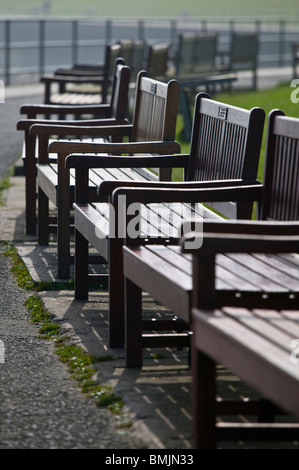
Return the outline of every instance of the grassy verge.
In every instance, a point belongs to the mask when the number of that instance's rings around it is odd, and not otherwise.
[[[89,355],[85,350],[78,346],[70,343],[69,338],[63,334],[60,326],[54,321],[54,317],[46,310],[42,301],[34,291],[25,301],[25,305],[31,316],[31,321],[38,326],[40,337],[54,342],[56,352],[61,361],[66,364],[70,372],[71,376],[77,383],[81,391],[88,397],[95,400],[96,405],[102,407],[106,407],[116,416],[117,428],[122,429],[129,428],[131,423],[126,413],[123,412],[123,403],[122,398],[115,394],[112,387],[100,383],[93,379],[96,373],[95,364],[114,360],[113,356],[109,354],[97,357]],[[11,270],[17,282],[18,286],[28,291],[41,290],[41,286],[36,287],[32,280],[27,268],[18,254],[16,248],[10,243],[2,242],[5,246],[3,254],[11,259]]]

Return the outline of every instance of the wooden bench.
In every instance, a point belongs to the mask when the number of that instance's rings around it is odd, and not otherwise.
[[[299,273],[297,256],[289,259],[278,257],[270,258],[243,254],[242,256],[217,257],[217,306],[228,305],[242,307],[284,308],[291,309],[298,305],[299,286],[298,281]],[[298,150],[299,120],[285,116],[282,111],[274,110],[269,115],[268,122],[264,177],[263,185],[257,189],[254,196],[258,202],[259,234],[269,233],[269,225],[275,220],[284,222],[274,224],[273,233],[287,235],[293,232],[294,221],[299,219],[297,172],[290,170],[296,168],[298,161]],[[178,247],[168,246],[160,246],[156,255],[148,253],[155,251],[153,247],[135,246],[130,240],[130,246],[124,248],[124,274],[131,283],[137,283],[136,291],[145,286],[147,271],[151,289],[150,294],[166,305],[170,298],[173,303],[169,308],[183,304],[175,297],[181,294],[185,307],[179,315],[187,318],[190,305],[191,269],[191,260],[184,261],[177,257]],[[156,191],[148,189],[126,191],[128,198],[145,201],[169,201],[172,197],[175,202],[191,200],[193,191],[194,202],[207,201],[208,197],[205,193],[214,193],[215,200],[225,196],[225,191],[232,194],[235,190],[236,198],[240,197],[239,188],[224,188],[218,189],[177,190],[175,195],[171,196],[171,190]],[[142,360],[141,349],[137,350],[133,341],[138,342],[140,349],[140,336],[135,333],[132,343],[128,342],[126,347],[131,349],[128,353],[128,365],[140,365]],[[215,232],[233,230],[234,223],[220,219],[212,225],[205,222],[203,228],[211,226]],[[245,231],[256,230],[253,222],[239,222],[238,229]],[[134,314],[130,308],[127,313],[136,318],[140,315],[138,295]],[[207,262],[207,267],[211,266],[210,276],[214,276],[213,263]],[[159,256],[163,261],[161,270],[157,261]],[[172,259],[171,251],[176,250],[176,260]],[[206,291],[205,284],[202,280],[202,296]],[[210,281],[206,271],[203,280]],[[178,279],[181,287],[177,286],[176,279]],[[250,219],[248,213],[244,217]],[[171,281],[169,288],[165,286]],[[203,186],[208,188],[207,182]],[[180,265],[182,271],[179,276]],[[127,299],[131,296],[127,292]],[[153,290],[156,284],[157,291]],[[134,297],[132,293],[132,305]],[[175,272],[173,265],[177,268]]]
[[[174,59],[175,63],[175,72],[176,76],[181,76],[199,74],[210,74],[216,72],[216,64],[215,60],[217,47],[218,38],[216,33],[196,33],[192,32],[190,33],[183,33],[179,35],[178,40],[177,52]]]
[[[231,193],[225,191],[225,196],[221,196],[221,190],[218,192],[216,202],[220,201],[229,194],[240,199],[237,207],[232,201],[221,207],[221,212],[231,216],[237,213],[238,217],[251,217],[252,201],[256,199],[256,193],[260,188],[261,184],[255,184],[264,122],[264,111],[258,108],[248,111],[211,100],[206,94],[199,94],[197,98],[190,154],[186,155],[152,157],[146,161],[148,166],[152,165],[174,167],[186,167],[185,182],[179,183],[152,183],[158,192],[155,200],[151,200],[151,194],[157,192],[147,188],[148,183],[134,182],[123,179],[122,181],[106,181],[100,184],[100,197],[112,197],[113,206],[117,212],[117,201],[114,197],[114,190],[118,192],[123,191],[128,203],[145,203],[149,196],[149,202],[167,202],[185,200],[186,203],[197,202],[199,198],[208,202],[212,205],[211,188],[222,184],[223,187],[237,185],[237,189],[231,188]],[[122,252],[123,238],[110,236],[110,224],[114,222],[114,218],[109,216],[109,207],[108,203],[88,204],[87,195],[81,182],[84,165],[95,166],[106,165],[107,159],[101,162],[102,158],[90,158],[92,163],[88,163],[88,157],[72,156],[67,157],[66,166],[77,170],[76,180],[77,184],[76,201],[74,205],[75,215],[75,299],[86,299],[88,294],[88,242],[109,260],[109,343],[113,348],[124,344],[124,299],[123,295],[124,283],[122,264]],[[161,219],[157,223],[154,208],[148,219],[153,221],[145,230],[145,236],[151,231],[150,240],[166,240],[173,229],[169,224],[169,213],[165,220]],[[111,165],[120,166],[124,162],[132,166],[132,159],[122,159],[114,157],[110,159]],[[170,209],[176,227],[181,225],[181,218],[174,213],[174,208],[165,206],[166,212]],[[203,216],[200,204],[199,219],[217,216],[209,210]],[[166,232],[157,231],[156,223],[163,226],[166,224]],[[144,164],[144,159],[135,159],[135,166]],[[169,201],[166,199],[168,185],[170,197]],[[206,188],[207,192],[199,197],[199,193]],[[188,197],[190,191],[193,196],[189,201]],[[182,206],[178,203],[178,213]],[[137,352],[136,359],[140,359]],[[159,185],[163,188],[158,191]]]
[[[124,247],[124,272],[126,281],[126,345],[127,365],[133,367],[142,366],[142,346],[162,345],[163,339],[154,343],[152,335],[143,335],[141,289],[145,290],[185,321],[187,330],[193,332],[193,410],[195,447],[214,448],[218,440],[290,440],[298,436],[298,425],[267,424],[263,422],[259,430],[252,424],[216,423],[216,416],[240,414],[266,416],[266,422],[276,414],[293,413],[298,416],[298,398],[299,376],[298,365],[291,364],[292,342],[299,335],[299,313],[298,309],[299,287],[298,243],[299,237],[297,185],[298,174],[294,169],[298,161],[299,119],[290,118],[275,110],[269,114],[264,181],[258,222],[227,220],[204,221],[201,233],[185,234],[181,244],[182,250],[177,246],[167,245],[130,244]],[[225,365],[261,394],[273,402],[264,407],[263,402],[221,403],[215,401],[215,362]],[[182,338],[172,335],[171,344],[180,344]],[[191,306],[195,307],[191,321]]]
[[[175,140],[179,83],[173,80],[166,84],[149,78],[143,70],[138,76],[135,99],[134,115],[132,124],[115,126],[87,127],[74,126],[36,125],[32,126],[31,133],[38,136],[39,142],[39,162],[37,166],[37,177],[39,196],[38,221],[38,243],[43,244],[48,244],[48,217],[49,199],[57,208],[57,218],[58,278],[66,278],[70,277],[70,264],[72,260],[70,253],[70,212],[74,198],[74,189],[75,183],[74,172],[65,167],[65,157],[71,153],[80,151],[83,164],[81,174],[81,178],[89,173],[87,177],[89,199],[93,200],[96,196],[97,187],[101,181],[108,179],[150,180],[165,179],[171,180],[171,168],[162,169],[158,174],[147,170],[147,159],[141,167],[134,155],[131,159],[128,170],[121,170],[124,157],[120,157],[115,166],[111,153],[147,154],[170,154],[180,151],[180,146]],[[85,139],[80,142],[69,140],[52,142],[49,146],[49,152],[57,154],[57,165],[48,162],[48,137],[54,134],[89,136],[111,136],[111,141],[103,143],[91,142]],[[81,153],[100,153],[97,158],[89,158]],[[129,138],[129,142],[121,142],[122,138]],[[91,162],[89,172],[87,167]],[[135,166],[140,169],[132,170]]]
[[[37,223],[36,210],[37,189],[36,182],[37,171],[36,166],[38,159],[38,151],[37,138],[29,132],[31,125],[39,123],[49,123],[49,118],[52,118],[51,124],[61,124],[66,123],[66,118],[69,125],[88,126],[110,124],[124,124],[127,115],[129,83],[130,79],[130,69],[124,65],[124,61],[120,58],[115,61],[115,68],[113,76],[113,80],[110,103],[97,105],[39,105],[25,104],[20,108],[20,113],[27,115],[27,118],[18,122],[17,129],[24,131],[24,143],[22,153],[22,157],[25,175],[25,196],[26,200],[25,204],[26,214],[26,234],[36,234]],[[55,163],[57,160],[57,155],[51,155],[51,161]],[[57,116],[64,121],[53,119]],[[47,119],[42,121],[42,117]],[[70,121],[71,118],[76,120]]]
[[[293,235],[278,235],[285,230],[272,223],[260,228],[258,223],[249,229],[235,224],[227,230],[221,228],[213,233],[204,233],[203,246],[198,250],[194,250],[193,262],[192,359],[192,407],[194,443],[196,448],[216,448],[218,441],[280,441],[297,439],[299,428],[299,406],[298,402],[299,386],[298,358],[294,355],[299,331],[298,287],[299,275],[298,262],[290,260],[290,256],[283,253],[298,253],[299,223],[287,226],[285,232]],[[271,307],[265,308],[262,298],[246,306],[231,306],[232,302],[224,300],[222,307],[217,307],[220,292],[215,290],[215,259],[221,256],[230,257],[234,260],[252,262],[248,269],[255,278],[263,295],[272,298]],[[257,391],[260,397],[267,397],[266,408],[262,404],[264,400],[256,401],[217,402],[216,363],[226,367]],[[232,422],[221,415],[264,415],[260,422]],[[294,296],[296,300],[292,302],[294,310],[289,310],[288,302],[283,305],[279,290]],[[284,423],[273,423],[273,416],[288,413],[297,416],[297,421],[284,418]],[[234,270],[237,275],[243,271],[241,265],[239,270]],[[264,270],[259,269],[264,263]]]
[[[178,45],[174,60],[175,70],[173,75],[180,83],[181,87],[179,107],[183,117],[184,124],[184,128],[183,132],[185,140],[190,140],[191,135],[192,123],[191,110],[195,94],[203,90],[207,92],[211,97],[218,88],[222,89],[225,87],[230,90],[232,83],[236,81],[237,77],[235,72],[223,72],[218,70],[216,64],[216,57],[218,38],[217,33],[192,33],[183,33],[179,35]]]
[[[145,54],[146,48],[146,43],[140,40],[124,39],[117,42],[116,44],[118,47],[113,49],[118,50],[118,56],[123,58],[125,62],[131,69],[131,76],[135,81],[139,71],[144,69]],[[55,75],[82,76],[96,76],[103,75],[105,70],[106,64],[111,60],[108,54],[111,46],[109,45],[105,56],[106,58],[102,64],[76,64],[71,68],[66,69],[64,68],[59,68],[55,71]],[[122,47],[119,49],[119,45]]]
[[[231,39],[229,51],[217,54],[222,57],[223,64],[219,66],[219,69],[228,72],[233,72],[237,73],[241,71],[248,70],[252,72],[252,89],[256,89],[257,85],[257,62],[259,42],[259,38],[257,33],[245,32],[239,32],[233,31],[231,34]]]
[[[168,68],[168,64],[170,47],[170,43],[161,43],[157,44],[152,44],[148,46],[148,50],[146,59],[145,64],[145,68],[148,72],[150,77],[155,78],[160,80],[166,77]]]
[[[122,55],[122,44],[114,44],[112,45],[107,45],[105,51],[105,59],[102,71],[92,70],[86,67],[69,70],[65,70],[61,69],[57,70],[55,74],[41,76],[41,82],[45,84],[44,104],[74,104],[78,105],[95,104],[106,104],[109,90],[111,86],[114,69],[115,60]],[[59,88],[53,92],[53,87]]]

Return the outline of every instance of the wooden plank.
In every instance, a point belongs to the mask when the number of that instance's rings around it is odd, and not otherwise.
[[[109,253],[108,250],[108,241],[106,237],[99,237],[99,232],[96,232],[96,228],[99,223],[99,213],[89,204],[82,205],[74,204],[75,218],[75,226],[78,231],[97,249],[106,260],[108,260]]]
[[[196,347],[211,357],[217,362],[225,365],[259,392],[291,413],[299,415],[298,395],[299,391],[299,373],[298,364],[292,363],[289,353],[281,349],[271,337],[263,337],[259,334],[250,330],[242,324],[228,317],[226,313],[233,310],[226,307],[225,311],[216,310],[211,313],[207,311],[193,310],[194,326],[194,336],[196,343]]]
[[[297,276],[293,277],[288,275],[284,266],[283,260],[280,260],[273,255],[261,256],[261,257],[239,253],[235,255],[231,253],[230,259],[237,262],[240,267],[237,272],[241,274],[241,270],[243,266],[250,270],[258,283],[260,282],[260,276],[262,276],[262,282],[263,288],[272,291],[278,290],[281,291],[298,291],[299,269],[297,272]],[[272,260],[277,265],[272,267]],[[296,274],[294,270],[292,274]]]
[[[192,282],[191,277],[186,275],[179,269],[175,268],[157,256],[154,256],[152,251],[145,247],[134,248],[130,249],[124,245],[123,249],[124,257],[124,276],[128,278],[155,298],[173,311],[178,312],[181,318],[188,323],[189,322],[190,300],[190,295],[192,287]]]
[[[57,173],[53,171],[52,167],[48,165],[37,165],[37,176],[39,183],[39,184],[43,191],[52,202],[57,206]]]
[[[270,310],[262,310],[254,309],[250,310],[243,308],[236,308],[232,310],[223,308],[223,310],[227,315],[246,327],[251,331],[255,332],[266,339],[270,338],[276,345],[285,350],[290,354],[290,345],[291,341],[294,337],[294,333],[286,331],[282,328],[277,328],[277,321],[279,317],[275,315],[276,319],[275,324],[273,321],[273,317],[274,311]],[[299,325],[295,321],[292,322],[295,332]],[[284,319],[280,317],[280,324],[287,323]]]

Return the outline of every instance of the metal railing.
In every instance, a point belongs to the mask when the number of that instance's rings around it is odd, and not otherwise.
[[[270,19],[240,18],[226,19],[213,17],[209,18],[183,20],[171,19],[167,20],[99,19],[57,18],[53,19],[41,18],[22,18],[13,17],[0,20],[0,77],[8,85],[14,82],[23,81],[37,82],[42,75],[53,71],[60,66],[71,66],[76,63],[103,63],[105,45],[121,39],[136,39],[143,40],[149,43],[170,42],[172,49],[172,54],[175,54],[178,35],[185,31],[216,31],[219,35],[219,43],[224,51],[228,49],[230,40],[230,32],[234,30],[255,31],[259,34],[259,42],[258,67],[282,66],[291,65],[292,56],[291,51],[291,44],[299,40],[299,18]]]

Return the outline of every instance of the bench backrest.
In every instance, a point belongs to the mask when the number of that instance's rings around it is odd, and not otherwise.
[[[231,44],[230,55],[230,68],[235,71],[242,70],[255,69],[256,67],[258,47],[258,37],[257,33],[252,33],[232,32]]]
[[[144,69],[145,54],[146,48],[146,44],[144,41],[140,41],[136,40],[138,41],[134,41],[132,56],[130,64],[129,64],[131,68],[131,80],[136,80],[137,76],[139,72],[140,71]]]
[[[111,94],[111,118],[117,118],[122,119],[126,117],[127,113],[128,103],[128,98],[130,78],[130,67],[126,66],[122,58],[117,58],[115,61],[114,73],[113,76]]]
[[[172,79],[167,83],[162,82],[149,77],[147,71],[140,71],[137,77],[133,118],[132,126],[133,125],[131,140],[137,142],[162,141],[175,141],[177,114],[180,87],[178,81]],[[167,180],[171,180],[171,168],[166,168],[158,171],[160,179]]]
[[[265,114],[264,110],[256,107],[248,110],[228,105],[211,99],[204,93],[199,93],[196,98],[190,152],[190,161],[186,177],[187,181],[204,181],[230,179],[241,179],[245,181],[252,181],[256,179],[257,175],[264,124]],[[229,208],[229,204],[227,216],[232,217]]]
[[[176,58],[176,74],[179,75],[199,73],[209,73],[215,71],[215,61],[217,42],[217,35],[214,33],[184,33],[179,35],[179,40]]]
[[[148,72],[149,76],[153,78],[162,77],[166,75],[168,61],[170,46],[170,44],[166,43],[162,43],[160,44],[155,44],[149,45],[145,67]]]
[[[113,83],[113,79],[115,68],[115,62],[118,57],[121,57],[121,44],[114,44],[112,45],[107,45],[105,49],[104,70],[103,74],[104,74],[105,81],[102,85],[102,91],[101,89],[102,99],[102,103],[106,103],[107,99],[108,93],[111,83]]]
[[[121,57],[123,57],[125,61],[128,65],[130,65],[132,58],[133,53],[134,41],[131,39],[124,39],[118,42],[121,46]]]
[[[284,221],[299,220],[299,119],[285,116],[281,110],[274,110],[269,113],[268,122],[266,149],[264,167],[264,198],[258,215],[259,219],[268,220],[280,220]]]
[[[179,91],[179,83],[175,80],[170,80],[167,84],[148,77],[147,71],[141,71],[138,75],[136,86],[135,104],[134,111],[133,120],[132,141],[174,141],[175,137]]]
[[[249,70],[253,72],[253,83],[252,88],[256,90],[257,82],[257,59],[259,42],[259,38],[257,33],[252,33],[232,32],[230,51],[229,62],[229,69],[236,72],[244,70]]]
[[[118,43],[121,45],[121,50],[120,57],[124,58],[125,62],[131,69],[131,81],[136,79],[139,71],[144,69],[145,53],[146,49],[146,45],[144,41],[127,39],[128,40],[122,40]]]

